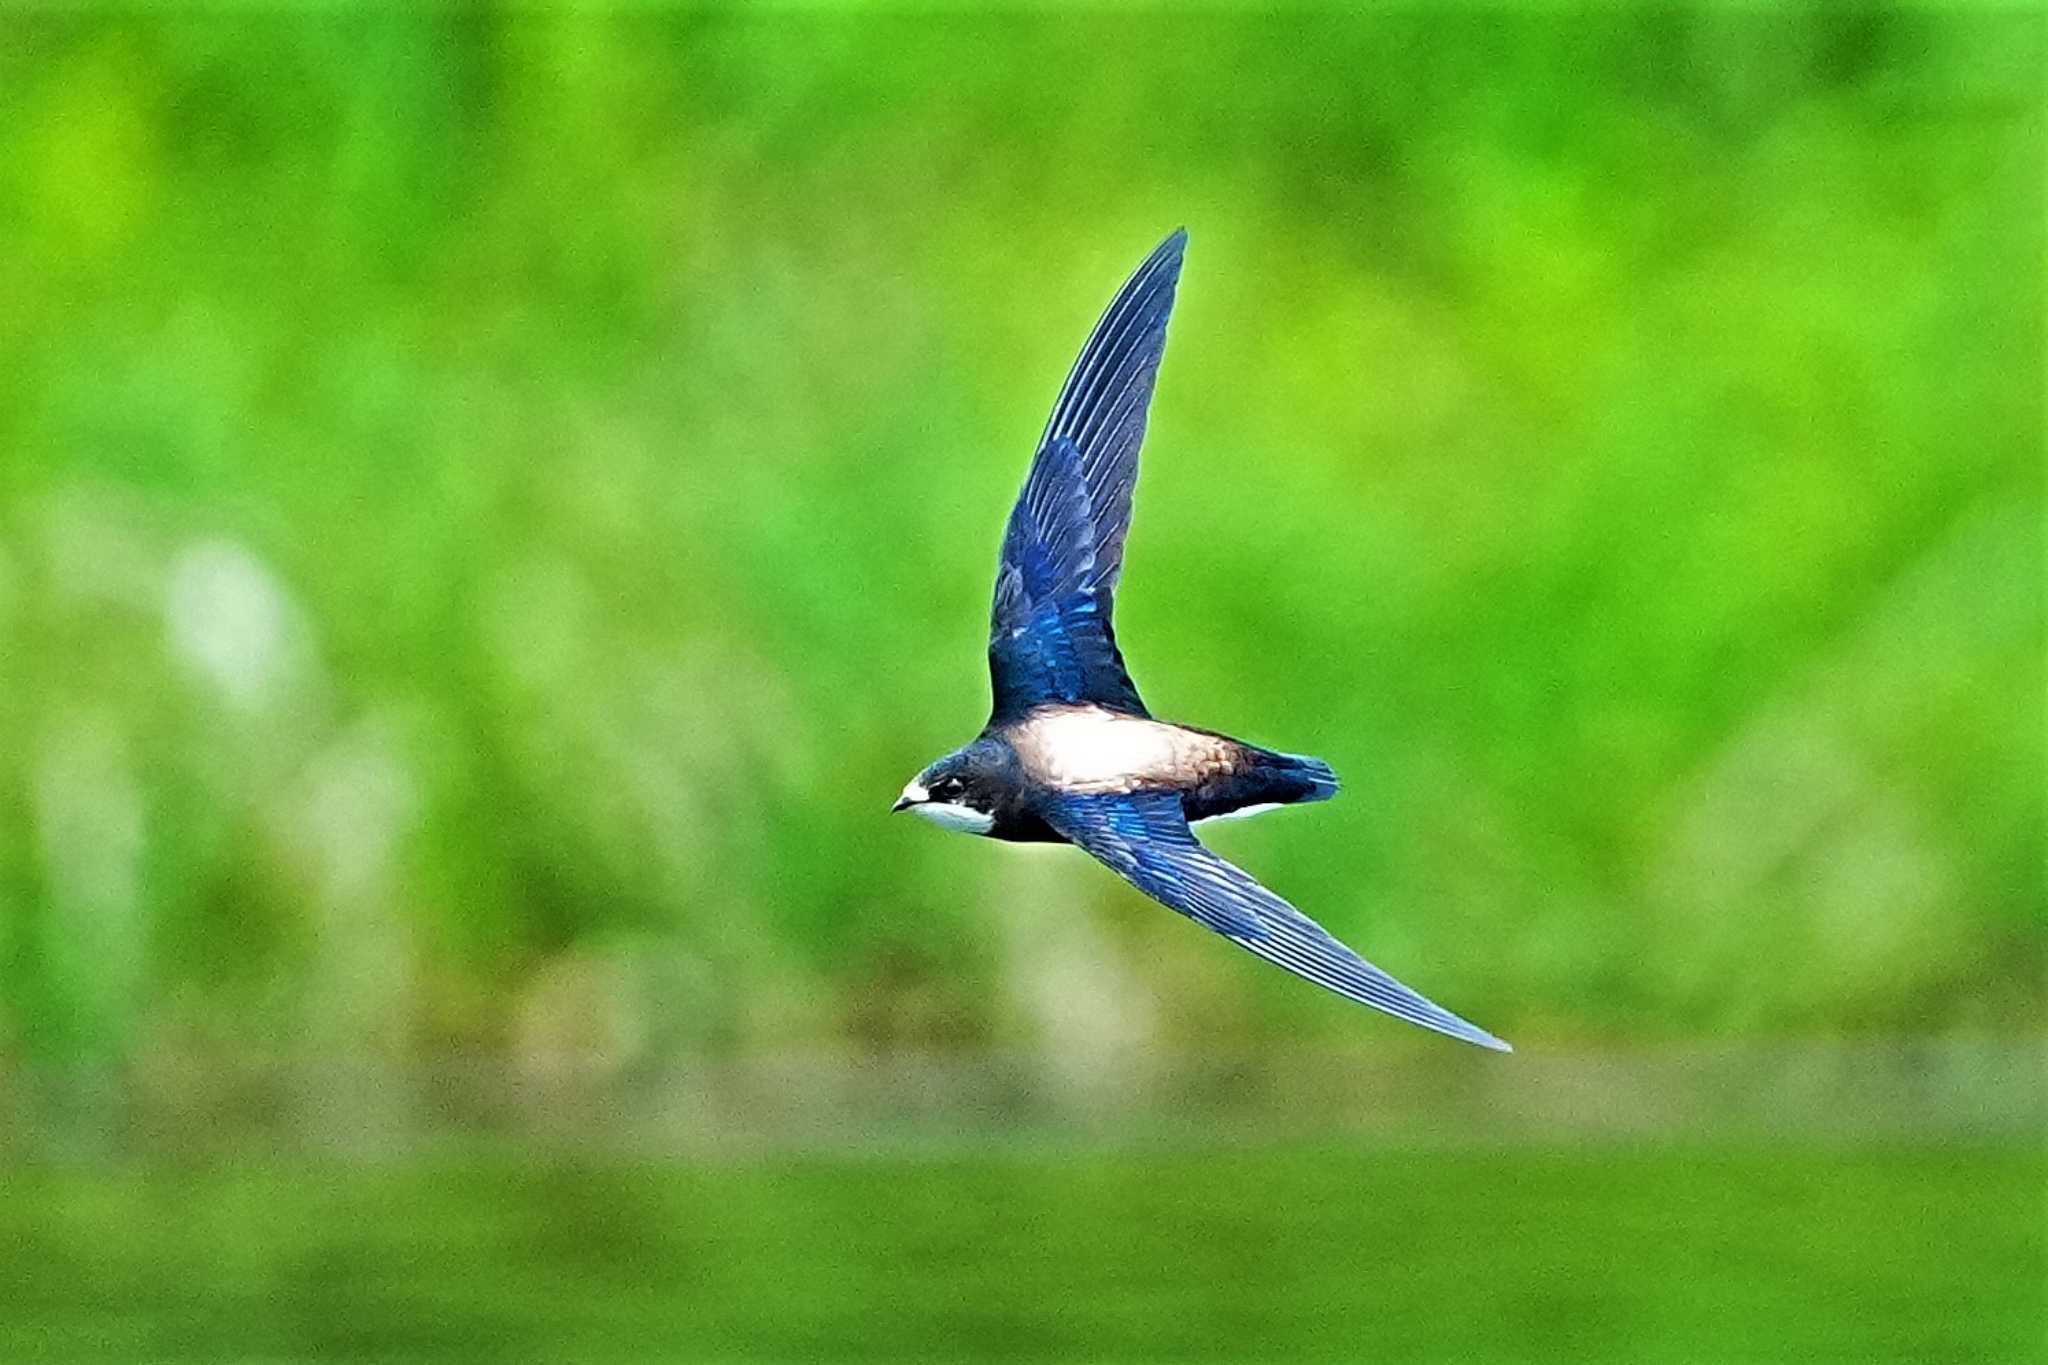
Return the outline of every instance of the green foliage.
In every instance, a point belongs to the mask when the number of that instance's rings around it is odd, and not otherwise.
[[[12,1180],[0,1223],[0,1351],[21,1359],[534,1359],[1047,1361],[1290,1360],[1677,1362],[2038,1358],[2043,1241],[2037,1196],[2044,1173],[2038,1150],[1749,1151],[1713,1148],[1362,1153],[1291,1145],[1243,1151],[782,1160],[708,1169],[577,1164],[169,1171],[117,1181],[41,1172]]]
[[[563,964],[585,963],[635,1008],[634,1047],[1039,1039],[1051,999],[1105,993],[1030,946],[1087,932],[1118,993],[1168,999],[1156,1027],[1190,1042],[1375,1027],[1177,925],[1098,871],[902,827],[882,815],[903,779],[982,720],[981,634],[997,532],[1063,369],[1123,272],[1176,223],[1194,237],[1155,416],[1119,623],[1140,684],[1159,712],[1329,758],[1349,782],[1341,802],[1217,836],[1218,844],[1418,986],[1511,1037],[2039,1027],[2042,935],[2042,22],[2038,14],[1849,9],[1695,15],[1027,16],[12,16],[0,63],[0,898],[0,1033],[38,1057],[116,1057],[148,1038],[237,1046],[495,1044],[548,1034]]]

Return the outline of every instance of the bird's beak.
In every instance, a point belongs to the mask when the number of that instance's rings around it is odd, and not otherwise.
[[[891,813],[895,813],[929,801],[929,792],[921,785],[913,781],[906,787],[891,808]]]
[[[909,808],[915,804],[909,797],[899,797],[893,804],[891,808],[891,813],[899,812]]]

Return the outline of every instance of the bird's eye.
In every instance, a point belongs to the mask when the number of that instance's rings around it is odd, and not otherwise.
[[[958,778],[947,777],[939,780],[932,788],[933,797],[949,799],[961,791],[962,785]]]

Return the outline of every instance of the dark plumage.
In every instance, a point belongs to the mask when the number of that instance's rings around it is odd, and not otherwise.
[[[1141,444],[1187,238],[1178,230],[1155,250],[1124,285],[1095,328],[1060,393],[1004,535],[988,641],[994,708],[981,736],[920,772],[895,803],[945,826],[1009,841],[1072,842],[1160,901],[1274,963],[1344,996],[1453,1037],[1504,1051],[1508,1045],[1402,985],[1333,938],[1298,910],[1196,841],[1189,823],[1329,798],[1339,789],[1333,770],[1319,759],[1267,750],[1218,733],[1152,719],[1124,667],[1111,622]]]

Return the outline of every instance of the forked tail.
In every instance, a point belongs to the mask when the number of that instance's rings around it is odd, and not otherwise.
[[[1326,761],[1311,756],[1277,753],[1272,756],[1277,761],[1275,766],[1292,778],[1309,784],[1306,793],[1293,798],[1297,802],[1311,802],[1329,799],[1339,791],[1340,783],[1334,771]]]

